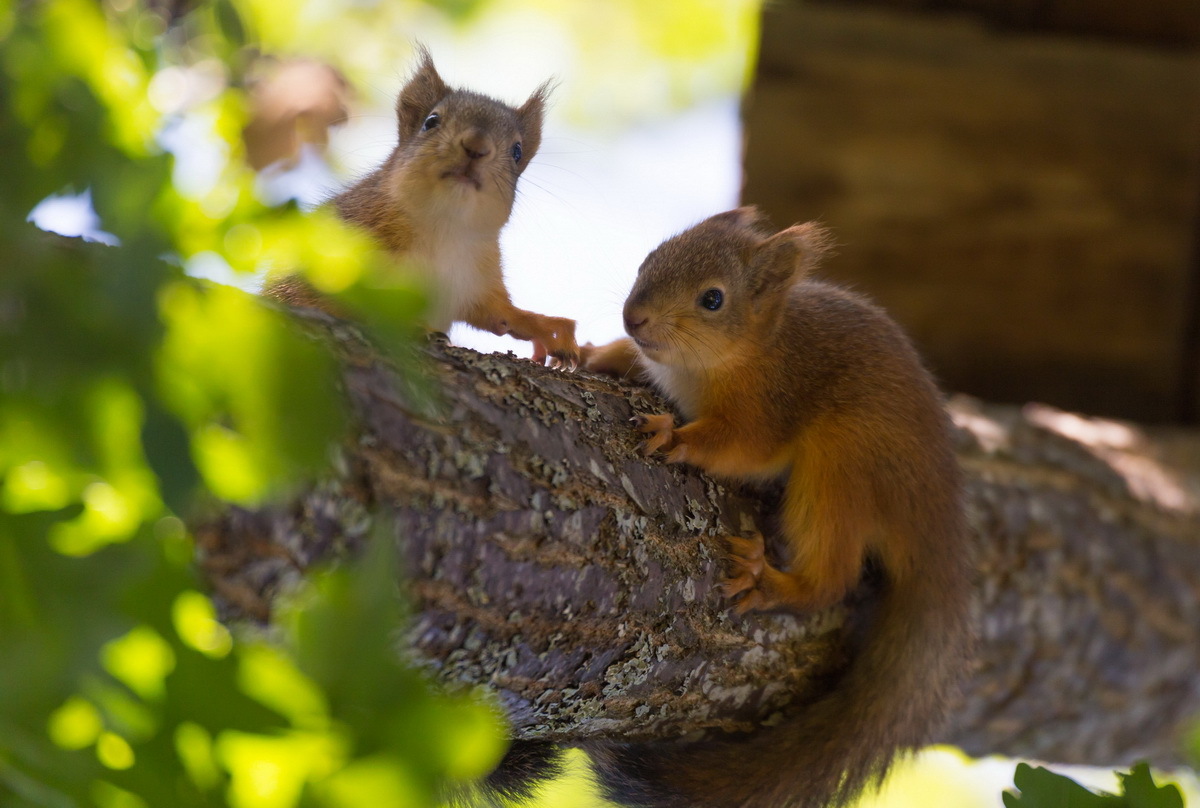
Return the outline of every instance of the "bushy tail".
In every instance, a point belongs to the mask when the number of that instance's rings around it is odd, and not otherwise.
[[[927,744],[940,722],[963,669],[970,642],[968,607],[969,580],[960,540],[937,549],[948,556],[927,567],[934,576],[889,581],[861,649],[832,691],[780,725],[692,744],[643,744],[600,747],[588,749],[605,795],[622,805],[646,808],[821,808],[844,804],[865,786],[879,782],[898,753]]]
[[[482,808],[486,806],[514,806],[526,804],[541,785],[562,775],[564,770],[562,749],[551,742],[514,739],[505,755],[494,770],[480,782],[447,790],[441,795],[441,800],[456,808]]]

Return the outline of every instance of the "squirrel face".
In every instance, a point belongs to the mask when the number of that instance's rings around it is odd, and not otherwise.
[[[787,297],[786,288],[801,280],[824,247],[824,232],[814,224],[800,225],[772,235],[763,226],[761,214],[750,206],[713,216],[658,246],[644,260],[624,308],[625,329],[647,358],[662,365],[697,370],[709,369],[748,354],[742,347],[748,342],[760,342],[773,330]]]
[[[448,213],[468,217],[481,224],[503,225],[512,210],[517,180],[538,149],[548,85],[538,88],[522,106],[514,108],[476,92],[449,88],[439,76],[428,52],[421,48],[419,68],[400,93],[396,106],[399,141],[389,161],[393,188],[410,213],[420,216],[422,210],[443,221]]]

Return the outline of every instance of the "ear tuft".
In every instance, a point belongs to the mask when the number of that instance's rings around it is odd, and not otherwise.
[[[416,52],[418,61],[416,70],[403,87],[397,100],[396,109],[401,143],[414,135],[430,112],[451,91],[438,74],[430,53],[425,45],[417,43]]]
[[[802,270],[805,274],[815,268],[826,256],[830,254],[836,245],[831,233],[828,229],[816,222],[809,222],[792,226],[777,234],[776,238],[786,236],[799,250]]]
[[[547,101],[556,83],[555,79],[550,79],[539,86],[517,110],[520,130],[522,134],[524,155],[523,165],[527,165],[539,148]]]
[[[714,215],[707,220],[711,222],[734,227],[741,229],[759,229],[765,222],[766,217],[756,206],[748,205]]]

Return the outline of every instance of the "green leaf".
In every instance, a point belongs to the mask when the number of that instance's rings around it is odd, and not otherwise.
[[[333,361],[323,347],[302,335],[278,313],[255,298],[230,287],[179,282],[165,288],[161,304],[166,333],[158,359],[159,390],[165,404],[189,427],[193,461],[210,491],[227,500],[252,505],[284,491],[327,463],[329,445],[337,438],[344,424],[341,399],[335,386]]]
[[[1178,788],[1172,784],[1161,786],[1155,784],[1148,764],[1143,762],[1135,765],[1129,774],[1119,774],[1127,799],[1128,808],[1183,808],[1184,804],[1182,795]]]
[[[211,5],[218,28],[220,32],[231,46],[238,48],[244,47],[248,41],[246,28],[241,15],[236,5],[230,0],[215,0]]]
[[[1123,804],[1122,799],[1108,795],[1097,795],[1067,777],[1054,773],[1043,767],[1034,768],[1025,763],[1019,763],[1015,769],[1014,783],[1020,791],[1019,796],[1007,791],[1004,795],[1005,808],[1117,808]]]

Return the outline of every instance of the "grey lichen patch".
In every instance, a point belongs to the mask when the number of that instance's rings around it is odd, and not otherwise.
[[[710,529],[710,521],[708,515],[712,510],[689,496],[686,500],[686,509],[683,514],[682,528],[686,531],[696,534]]]
[[[682,584],[681,593],[685,602],[694,602],[696,598],[695,583],[694,579],[689,578]]]
[[[629,646],[624,660],[609,666],[604,673],[605,684],[602,693],[606,699],[622,696],[633,686],[643,684],[652,668],[655,648],[650,637],[643,634]]]
[[[463,450],[459,450],[453,453],[453,463],[466,479],[471,480],[480,479],[486,474],[488,458],[485,454]]]

